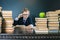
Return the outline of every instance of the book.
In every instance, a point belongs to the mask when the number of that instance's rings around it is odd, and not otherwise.
[[[48,29],[47,28],[45,29],[41,28],[43,29],[35,30],[36,35],[37,34],[48,34]]]
[[[47,31],[43,31],[35,30],[35,33],[38,34],[48,34],[48,29]]]
[[[58,21],[58,19],[56,19],[50,18],[52,19],[48,19],[48,21]]]
[[[54,11],[58,14],[60,14],[60,10],[58,10]]]
[[[46,18],[51,19],[58,19],[58,16],[49,16]]]
[[[36,24],[47,24],[47,22],[43,21],[39,22],[36,22]]]
[[[54,27],[58,26],[56,27],[59,27],[59,22],[48,22],[48,26]]]
[[[36,26],[36,28],[40,29],[42,27],[43,28],[47,28],[47,26]]]
[[[44,26],[48,24],[41,23],[43,24],[38,24],[36,23],[37,26],[41,25]]]
[[[48,30],[47,26],[46,28],[42,27],[38,27],[40,28],[36,28],[36,30]]]
[[[48,24],[55,23],[59,24],[59,21],[51,21],[47,23],[50,23]]]
[[[59,30],[59,27],[49,27],[49,30]]]
[[[36,25],[36,27],[47,27],[47,23],[35,23]]]
[[[47,18],[35,18],[35,20],[47,20]]]
[[[50,16],[55,17],[55,16],[58,17],[58,14],[53,13],[55,14],[51,13],[45,16],[50,17],[52,17]]]
[[[47,20],[34,20],[37,22],[43,22],[41,21],[46,22],[47,22]]]
[[[50,34],[54,34],[58,33],[58,30],[49,30],[48,33]]]
[[[39,30],[47,30],[49,28],[45,27],[37,27],[34,29]]]

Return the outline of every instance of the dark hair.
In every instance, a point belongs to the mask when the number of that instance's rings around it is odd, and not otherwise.
[[[24,8],[22,12],[22,14],[25,10],[25,12],[29,11],[28,8]]]

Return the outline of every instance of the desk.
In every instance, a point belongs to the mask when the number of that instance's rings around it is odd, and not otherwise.
[[[45,34],[43,35],[39,34],[41,35],[37,34],[32,34],[28,35],[22,34],[9,34],[11,35],[7,34],[0,34],[0,40],[29,40],[27,39],[32,40],[37,40],[42,39],[40,40],[49,39],[54,39],[52,40],[56,39],[59,39],[60,38],[60,34],[52,34],[54,35],[50,34]]]

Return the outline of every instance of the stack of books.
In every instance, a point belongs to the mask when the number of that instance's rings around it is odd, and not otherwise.
[[[2,10],[2,7],[0,7],[0,34],[2,30],[2,12],[1,14]]]
[[[51,12],[47,12],[46,15],[48,19],[48,21],[49,33],[58,33],[59,27],[58,15],[59,14],[55,12],[57,11],[49,11]]]
[[[3,10],[2,13],[3,18],[12,18],[12,11],[7,11]]]
[[[47,28],[47,18],[35,18],[36,23],[35,23],[37,27],[40,27]]]
[[[59,25],[59,34],[60,32],[60,10],[56,10],[56,13],[58,13],[58,17]]]
[[[13,23],[12,12],[13,11],[2,11],[2,15],[4,19],[3,28],[4,29],[6,33],[13,33],[14,29],[12,26],[14,25],[12,25]]]
[[[2,22],[2,18],[0,16],[0,34],[1,32]]]
[[[48,34],[47,22],[47,18],[35,18],[36,24],[35,22],[36,26],[37,29],[35,30],[36,34]]]

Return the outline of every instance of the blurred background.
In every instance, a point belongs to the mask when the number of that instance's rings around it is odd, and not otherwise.
[[[13,12],[12,16],[13,14],[13,18],[17,17],[25,7],[29,9],[31,12],[31,16],[38,17],[39,12],[44,11],[45,12],[51,10],[49,11],[54,10],[60,9],[60,0],[0,0],[0,6],[4,7],[3,8],[3,10],[12,10]]]
[[[60,9],[60,0],[0,0],[0,6],[2,6],[3,10],[12,10],[13,11],[12,16],[13,14],[13,19],[14,19],[21,13],[24,8],[28,8],[30,10],[31,16],[33,19],[35,18],[33,17],[39,17],[39,13],[43,11],[44,12],[51,11],[52,10],[56,10]],[[33,21],[34,21],[34,20],[33,20]]]

